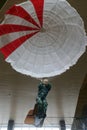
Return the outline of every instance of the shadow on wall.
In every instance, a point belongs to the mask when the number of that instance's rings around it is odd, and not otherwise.
[[[78,100],[77,108],[76,109],[75,118],[72,126],[72,130],[77,129],[82,130],[82,129],[86,130],[87,128],[87,73],[86,75],[81,88]]]

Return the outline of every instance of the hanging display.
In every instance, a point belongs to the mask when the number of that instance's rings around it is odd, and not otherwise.
[[[82,19],[75,9],[65,0],[29,0],[29,1],[22,3],[18,5],[15,5],[12,7],[6,12],[4,21],[0,24],[0,50],[3,54],[5,57],[5,61],[11,64],[11,65],[17,72],[37,78],[52,77],[60,74],[64,72],[77,62],[77,61],[80,57],[85,51],[85,47],[87,44],[87,40],[83,21]]]

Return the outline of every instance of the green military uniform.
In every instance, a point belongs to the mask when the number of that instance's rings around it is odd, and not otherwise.
[[[41,82],[38,87],[38,94],[36,99],[37,109],[38,109],[37,112],[37,116],[40,118],[45,118],[46,116],[46,112],[48,103],[47,102],[46,97],[51,88],[51,84],[45,84]]]
[[[50,84],[46,84],[42,82],[38,85],[38,94],[36,100],[36,106],[35,104],[36,108],[35,120],[34,125],[37,127],[42,127],[44,120],[46,116],[47,107],[48,103],[47,102],[46,97],[51,88],[51,85]]]

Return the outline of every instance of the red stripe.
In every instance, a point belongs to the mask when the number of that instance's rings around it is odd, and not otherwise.
[[[39,30],[36,28],[34,28],[26,26],[21,25],[7,24],[3,24],[5,25],[0,25],[0,35],[3,35],[9,33],[22,31],[26,31]]]
[[[36,23],[36,22],[26,10],[24,10],[21,6],[17,6],[15,5],[7,11],[6,14],[9,14],[18,16],[22,18],[35,25],[38,27],[40,26]]]
[[[37,33],[38,33],[38,31],[33,33],[32,33],[21,37],[15,40],[1,48],[0,49],[0,50],[5,57],[6,58],[14,51],[28,39],[30,38]]]
[[[36,11],[38,19],[39,19],[41,27],[43,26],[43,12],[44,4],[44,0],[31,0],[32,3]]]

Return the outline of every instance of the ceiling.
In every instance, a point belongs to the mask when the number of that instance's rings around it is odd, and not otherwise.
[[[36,97],[37,93],[37,87],[39,83],[39,80],[21,74],[12,69],[12,68],[9,64],[5,62],[3,57],[1,53],[0,55],[0,124],[5,124],[7,123],[9,119],[13,119],[17,124],[23,124],[27,113],[28,113],[28,111],[34,107]],[[66,124],[71,124],[74,116],[78,100],[79,92],[83,82],[85,76],[87,72],[87,50],[81,57],[78,61],[77,64],[72,67],[64,73],[54,78],[50,79],[50,81],[53,87],[52,88],[48,95],[47,99],[48,103],[47,117],[45,121],[45,124],[50,125],[54,124],[58,124],[59,120],[63,119],[64,118],[66,122]],[[79,0],[81,1],[75,0],[68,0],[69,3],[74,7],[75,7],[81,16],[83,18],[86,30],[87,32],[87,0]],[[25,0],[12,0],[8,0],[6,4],[4,6],[0,11],[0,19],[1,21],[4,17],[4,14],[7,9],[11,6],[16,3],[19,3]]]

